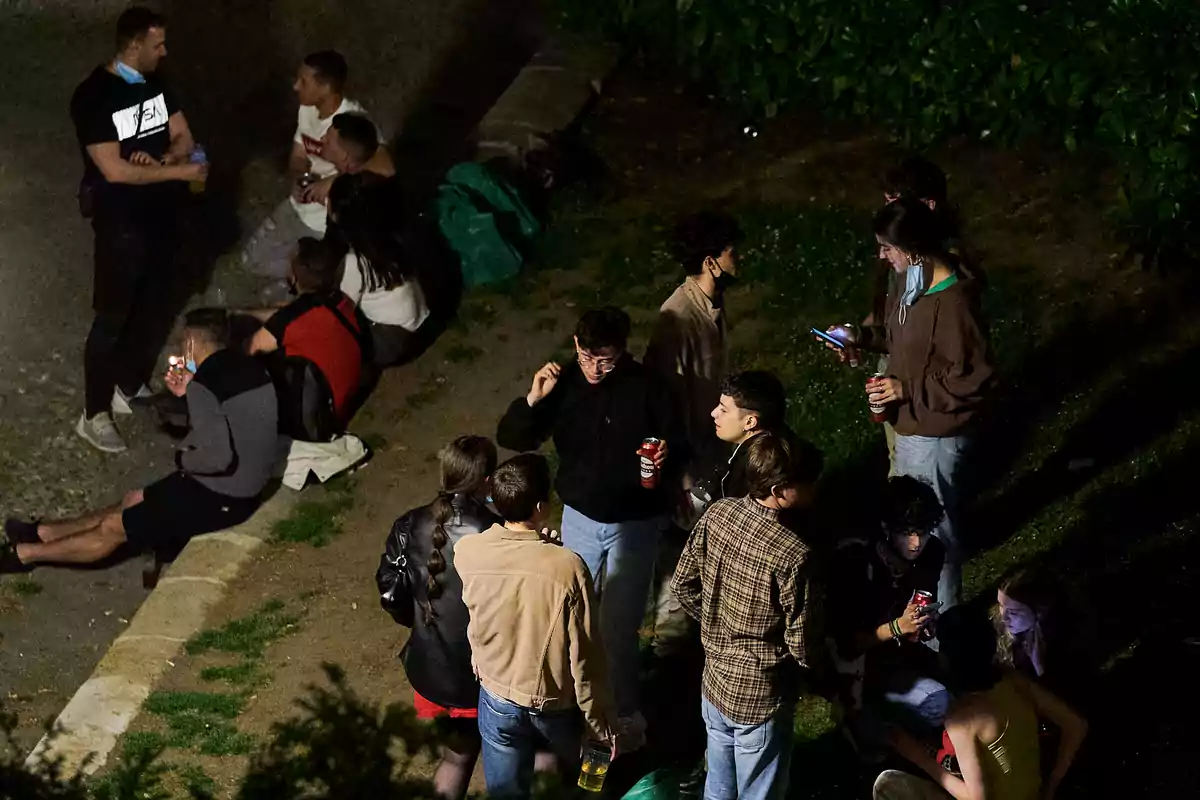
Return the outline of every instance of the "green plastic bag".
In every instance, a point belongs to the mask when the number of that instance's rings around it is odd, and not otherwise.
[[[622,800],[690,800],[698,797],[703,786],[703,771],[693,771],[675,768],[662,768],[653,771],[643,777],[623,796]]]
[[[537,219],[520,198],[515,190],[484,165],[473,163],[455,165],[447,174],[447,181],[440,186],[435,204],[439,228],[450,247],[459,257],[464,284],[467,288],[502,281],[516,274],[541,227]]]

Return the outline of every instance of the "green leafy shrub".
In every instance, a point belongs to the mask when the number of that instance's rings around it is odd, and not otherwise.
[[[1197,119],[1200,114],[1200,5],[1188,0],[972,0],[968,2],[869,0],[620,0],[605,3],[557,0],[569,20],[651,51],[672,53],[697,77],[716,83],[723,95],[771,117],[788,107],[813,107],[835,114],[868,117],[911,143],[925,143],[956,133],[1008,145],[1032,137],[1072,152],[1085,147],[1107,154],[1120,171],[1120,185],[1113,202],[1128,238],[1142,246],[1198,249],[1193,219],[1200,208],[1200,180],[1191,162],[1200,140]]]

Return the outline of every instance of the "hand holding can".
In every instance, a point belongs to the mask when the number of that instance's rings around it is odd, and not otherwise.
[[[641,486],[647,489],[653,489],[657,486],[660,470],[659,464],[661,460],[658,456],[664,444],[659,438],[647,437],[643,442],[637,453],[639,457]]]

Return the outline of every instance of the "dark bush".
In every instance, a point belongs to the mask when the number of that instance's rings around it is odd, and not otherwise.
[[[1009,145],[1030,137],[1073,151],[1084,147],[1105,152],[1122,176],[1112,203],[1128,239],[1142,246],[1197,252],[1194,219],[1200,207],[1200,178],[1191,164],[1196,152],[1200,106],[1200,5],[1191,0],[911,0],[616,0],[556,0],[569,20],[650,52],[671,53],[695,76],[717,84],[724,96],[771,117],[786,107],[810,107],[836,114],[868,117],[911,143],[925,143],[956,133]]]

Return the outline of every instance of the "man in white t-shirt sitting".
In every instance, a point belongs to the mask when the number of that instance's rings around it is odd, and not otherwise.
[[[298,122],[288,166],[292,189],[290,197],[278,206],[257,230],[243,253],[243,262],[259,275],[282,281],[286,276],[292,250],[302,236],[322,237],[326,229],[326,197],[339,170],[325,155],[326,136],[336,115],[348,113],[364,113],[359,104],[342,96],[348,70],[345,58],[335,51],[321,51],[307,55],[299,67],[293,88],[299,100]],[[385,147],[380,146],[362,169],[388,175],[394,174],[392,160]]]

